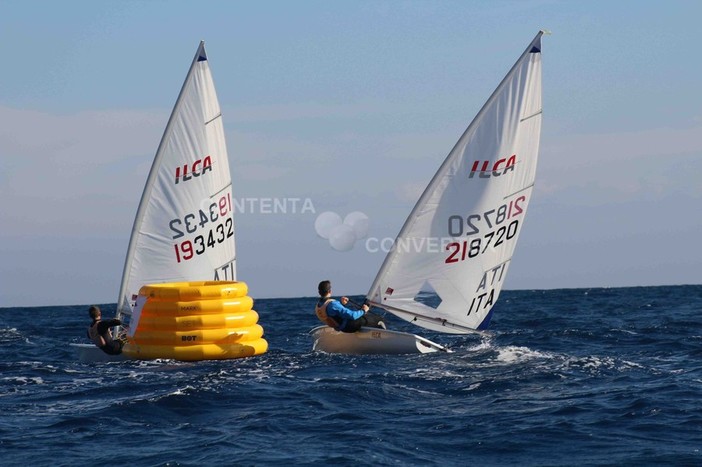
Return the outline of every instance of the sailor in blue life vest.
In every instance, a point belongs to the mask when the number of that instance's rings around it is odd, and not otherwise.
[[[331,298],[331,282],[326,280],[319,283],[318,288],[320,298],[315,307],[315,312],[318,318],[325,324],[339,331],[347,333],[352,333],[357,331],[362,327],[373,327],[385,329],[385,324],[381,321],[382,317],[368,312],[369,308],[365,303],[360,310],[352,310],[345,307],[349,300],[347,297],[341,297],[340,302]]]
[[[121,354],[124,343],[122,340],[113,340],[110,328],[122,325],[121,321],[118,319],[101,320],[101,309],[94,305],[89,307],[89,315],[93,320],[87,331],[88,338],[99,348],[108,355],[117,355]]]

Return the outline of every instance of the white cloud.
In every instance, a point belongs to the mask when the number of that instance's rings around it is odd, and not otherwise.
[[[591,199],[606,203],[638,196],[666,196],[677,192],[699,197],[702,193],[702,185],[698,182],[702,177],[702,126],[694,126],[686,128],[658,128],[647,130],[602,134],[569,135],[558,137],[554,140],[543,136],[542,154],[538,169],[537,188],[538,192],[548,197],[556,198],[567,192],[577,192],[581,202]]]
[[[551,168],[559,169],[563,166],[569,169],[575,169],[600,165],[601,169],[607,170],[607,164],[624,161],[631,162],[636,159],[651,157],[661,158],[669,156],[702,152],[702,126],[697,125],[686,128],[656,128],[631,132],[617,132],[602,134],[591,134],[569,135],[562,137],[555,135],[554,139],[544,138],[542,159]]]
[[[416,203],[426,187],[426,182],[406,182],[399,186],[395,191],[397,197],[400,201],[410,203]]]
[[[372,102],[359,102],[339,104],[323,104],[312,102],[304,102],[302,103],[270,105],[243,106],[227,110],[226,117],[226,123],[252,123],[290,121],[305,119],[342,118],[353,118],[379,110]]]
[[[0,107],[0,145],[3,179],[0,185],[0,206],[2,210],[4,234],[27,235],[49,229],[56,235],[82,235],[88,230],[106,231],[132,221],[115,217],[134,210],[142,190],[144,181],[167,116],[156,112],[96,111],[62,115]]]

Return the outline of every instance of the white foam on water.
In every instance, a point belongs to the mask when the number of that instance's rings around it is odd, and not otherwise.
[[[0,380],[2,381],[14,383],[19,383],[24,385],[31,384],[46,384],[42,377],[35,377],[17,376],[11,377],[5,377]]]
[[[519,363],[535,359],[550,359],[554,358],[553,354],[533,350],[527,347],[515,346],[507,346],[505,347],[497,348],[496,350],[498,354],[496,359],[498,362],[510,364]]]

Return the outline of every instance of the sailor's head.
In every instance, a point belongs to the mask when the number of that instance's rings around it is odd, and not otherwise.
[[[324,281],[320,282],[318,286],[318,291],[320,296],[323,297],[327,295],[331,292],[331,283],[328,279]]]
[[[100,319],[101,317],[101,311],[99,307],[94,305],[93,305],[89,307],[89,316],[94,320]]]

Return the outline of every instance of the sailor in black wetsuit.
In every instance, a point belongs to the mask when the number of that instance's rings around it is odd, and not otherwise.
[[[87,332],[89,339],[99,348],[109,355],[117,355],[121,354],[124,343],[120,340],[113,340],[110,329],[115,326],[119,326],[123,323],[118,319],[101,320],[101,309],[94,305],[89,307],[89,315],[93,320]]]

